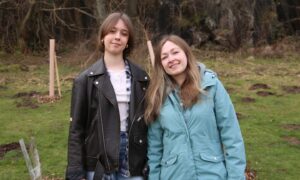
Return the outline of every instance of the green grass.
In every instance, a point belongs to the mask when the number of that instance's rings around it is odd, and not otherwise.
[[[293,180],[299,178],[300,158],[300,128],[300,93],[286,93],[281,86],[300,86],[300,57],[276,59],[246,59],[241,58],[221,59],[203,59],[207,67],[215,71],[225,86],[229,91],[236,109],[240,116],[240,124],[245,142],[248,166],[257,173],[257,179],[266,180]],[[80,71],[79,67],[64,63],[59,64],[63,98],[52,103],[38,103],[36,98],[29,98],[30,101],[39,107],[33,109],[29,107],[17,107],[18,103],[24,102],[24,97],[15,98],[16,93],[35,91],[47,96],[48,86],[48,66],[46,62],[32,63],[28,65],[28,71],[22,71],[21,62],[16,61],[12,64],[0,57],[0,140],[1,145],[13,142],[18,142],[22,137],[27,143],[31,137],[35,137],[42,165],[42,172],[43,176],[59,178],[63,179],[66,165],[67,141],[68,136],[71,81],[66,77],[72,77]],[[23,156],[20,150],[15,150],[7,152],[0,162],[0,179],[30,179]],[[271,89],[248,90],[255,83],[267,84]],[[255,94],[259,91],[268,91],[275,94],[263,97]],[[256,102],[242,102],[245,97],[252,97]],[[284,128],[288,124],[297,125],[298,129]]]
[[[78,69],[72,67],[64,66],[60,67],[60,71],[62,88],[62,98],[52,103],[38,103],[36,98],[14,97],[18,93],[23,92],[27,93],[33,91],[40,92],[42,96],[48,95],[48,68],[47,64],[29,65],[29,71],[21,71],[19,66],[1,63],[0,65],[1,79],[0,99],[0,117],[1,121],[0,132],[0,144],[7,144],[13,142],[18,142],[22,137],[28,143],[31,137],[35,137],[36,144],[39,152],[42,165],[42,175],[50,177],[64,177],[64,172],[66,164],[67,135],[68,133],[70,99],[71,81],[63,81],[64,77],[74,74]],[[15,150],[5,154],[4,158],[0,160],[0,179],[29,179],[28,171],[22,154],[20,150]],[[25,106],[17,107],[17,104],[26,101],[38,105],[38,109]]]

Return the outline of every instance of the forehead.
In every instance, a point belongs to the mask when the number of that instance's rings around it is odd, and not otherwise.
[[[178,45],[170,41],[166,41],[164,45],[162,47],[161,53],[163,53],[173,50],[177,49],[181,49]]]
[[[116,28],[121,29],[128,30],[128,28],[124,21],[122,19],[118,19],[114,26],[111,28]]]

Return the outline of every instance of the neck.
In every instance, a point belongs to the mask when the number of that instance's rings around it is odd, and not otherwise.
[[[114,55],[106,53],[104,55],[104,61],[107,69],[112,70],[123,70],[125,67],[125,65],[122,53],[121,55]]]
[[[173,76],[173,78],[176,82],[176,83],[180,88],[185,80],[186,76],[185,74],[181,74],[177,76]]]

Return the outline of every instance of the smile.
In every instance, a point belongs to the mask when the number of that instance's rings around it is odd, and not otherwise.
[[[121,44],[115,43],[110,43],[113,45],[117,46],[121,46]]]
[[[181,63],[177,62],[175,63],[173,63],[170,65],[169,66],[170,69],[177,68],[175,67]]]

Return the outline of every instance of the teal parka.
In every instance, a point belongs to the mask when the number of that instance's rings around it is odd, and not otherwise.
[[[181,106],[180,99],[176,90],[171,90],[162,105],[159,116],[154,122],[150,124],[148,132],[148,146],[149,180],[245,180],[245,174],[246,162],[244,144],[239,125],[233,105],[227,92],[215,73],[207,69],[201,63],[200,70],[202,79],[201,86],[207,93],[200,95],[200,100],[191,107],[186,109]]]

